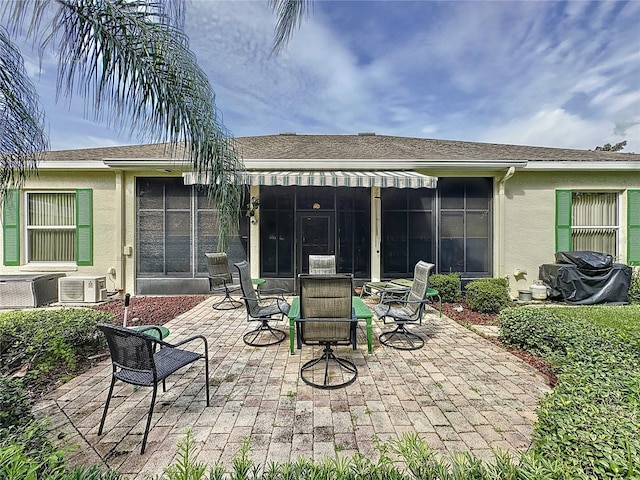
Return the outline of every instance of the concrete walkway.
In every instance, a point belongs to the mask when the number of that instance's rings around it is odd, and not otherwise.
[[[287,341],[264,349],[244,345],[241,335],[248,330],[244,308],[224,312],[211,310],[214,296],[167,324],[172,342],[199,332],[209,339],[211,406],[205,407],[202,362],[193,364],[168,379],[166,394],[160,388],[145,455],[139,454],[151,389],[117,383],[103,434],[96,436],[110,381],[111,364],[109,359],[54,391],[35,406],[39,414],[51,417],[51,430],[63,445],[80,445],[69,457],[72,464],[100,464],[119,470],[126,478],[140,479],[160,473],[175,457],[178,443],[189,426],[200,450],[199,460],[209,463],[220,462],[228,466],[245,436],[251,440],[251,457],[256,463],[293,461],[300,456],[313,458],[360,453],[374,459],[379,456],[372,442],[373,435],[383,440],[416,431],[432,448],[444,454],[466,450],[487,461],[492,458],[491,449],[522,450],[529,448],[537,401],[550,389],[544,377],[516,357],[446,317],[439,318],[437,312],[428,314],[426,322],[414,330],[429,337],[423,349],[404,352],[380,345],[377,338],[384,326],[374,317],[374,353],[367,354],[364,327],[358,330],[358,350],[340,346],[339,354],[354,359],[359,371],[357,381],[345,388],[329,391],[311,388],[299,379],[299,367],[321,351],[307,346],[290,356]]]

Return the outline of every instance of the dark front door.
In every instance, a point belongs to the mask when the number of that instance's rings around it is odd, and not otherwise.
[[[297,273],[308,273],[308,259],[309,255],[320,254],[335,254],[334,212],[324,212],[298,212],[297,217]]]

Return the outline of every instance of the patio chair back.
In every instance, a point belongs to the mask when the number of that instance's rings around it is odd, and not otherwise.
[[[327,275],[336,274],[336,262],[335,255],[309,255],[309,275]]]
[[[314,321],[304,321],[299,323],[302,343],[352,343],[353,337],[354,323],[347,321],[334,321],[338,319],[352,320],[352,276],[347,274],[339,275],[300,275],[300,319],[313,319]],[[319,321],[324,318],[335,320],[325,322]]]
[[[114,375],[121,380],[143,386],[152,386],[157,376],[153,355],[155,342],[152,336],[122,328],[118,328],[105,325],[97,326],[105,335],[109,348],[113,365],[117,368]]]
[[[243,298],[249,315],[256,317],[259,309],[259,298],[257,293],[251,280],[250,265],[246,260],[233,265],[237,268],[239,275],[239,281],[243,295]]]
[[[231,284],[233,281],[232,275],[229,268],[228,257],[226,253],[222,252],[216,253],[205,253],[207,260],[210,288],[212,289],[220,286],[226,283]]]
[[[411,309],[415,315],[419,315],[424,307],[424,303],[418,303],[427,298],[428,284],[428,280],[430,272],[433,268],[435,264],[428,263],[420,260],[414,267],[414,276],[412,285],[410,291],[408,292],[407,299],[410,302],[417,302],[415,303],[408,303],[407,308]]]

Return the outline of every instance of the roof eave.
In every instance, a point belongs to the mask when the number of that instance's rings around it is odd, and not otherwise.
[[[640,163],[632,161],[627,162],[615,161],[531,161],[524,167],[524,171],[569,171],[573,170],[594,171],[640,171]]]
[[[245,169],[252,170],[354,170],[360,171],[367,170],[375,171],[380,170],[420,170],[432,168],[445,169],[502,169],[512,167],[521,168],[527,165],[527,161],[511,160],[452,160],[444,159],[440,160],[402,159],[308,159],[304,158],[280,159],[262,159],[244,158]]]

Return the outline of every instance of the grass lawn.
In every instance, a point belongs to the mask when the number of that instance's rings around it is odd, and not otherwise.
[[[592,322],[603,327],[611,328],[628,333],[636,333],[640,335],[640,305],[606,306],[589,305],[587,306],[571,306],[554,308],[554,311],[575,318],[581,318]]]

